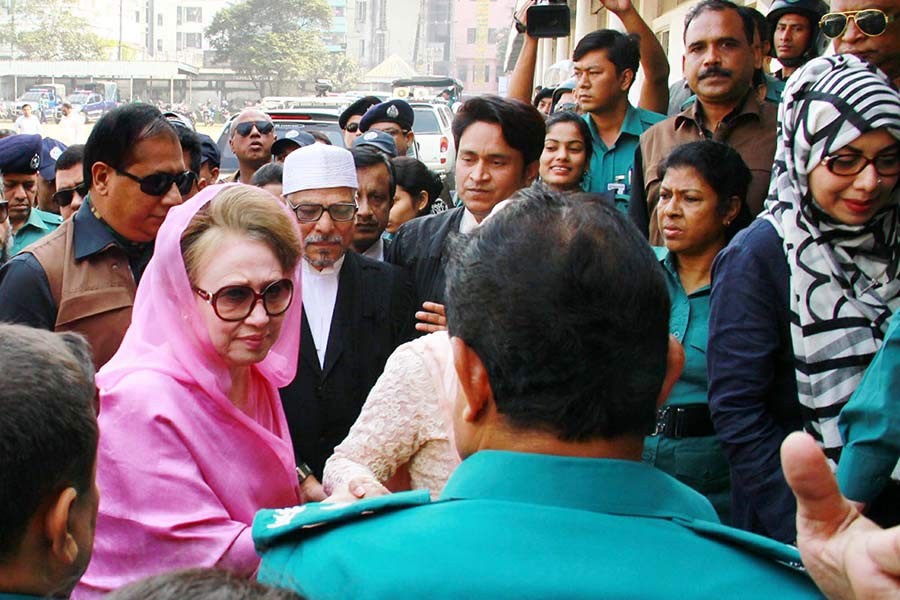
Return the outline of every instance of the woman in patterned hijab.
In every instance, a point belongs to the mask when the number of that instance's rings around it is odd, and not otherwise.
[[[787,542],[793,540],[795,504],[782,476],[777,450],[787,433],[801,426],[818,440],[834,468],[842,445],[837,418],[882,342],[892,314],[900,308],[900,191],[897,184],[900,171],[900,96],[882,71],[850,55],[839,55],[811,60],[788,80],[779,110],[779,134],[769,197],[761,217],[718,256],[713,272],[708,360],[711,410],[716,428],[732,466],[733,500],[737,505],[734,524]]]

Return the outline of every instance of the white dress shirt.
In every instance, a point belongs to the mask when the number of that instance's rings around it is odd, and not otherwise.
[[[338,290],[339,276],[344,259],[344,255],[331,267],[326,267],[320,271],[313,267],[304,259],[302,275],[302,300],[320,364],[320,367],[324,367],[325,356],[330,332],[330,328]]]
[[[468,208],[464,208],[464,213],[461,219],[459,227],[459,232],[463,234],[467,234],[477,228],[479,224],[474,214],[469,211]]]

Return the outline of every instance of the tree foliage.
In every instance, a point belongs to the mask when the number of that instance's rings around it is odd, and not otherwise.
[[[354,87],[361,77],[360,67],[356,61],[340,52],[332,52],[328,56],[324,66],[324,71],[326,75],[333,83],[334,89],[339,90],[346,90]]]
[[[96,60],[104,58],[104,49],[109,43],[91,31],[87,20],[74,14],[72,10],[72,3],[66,0],[48,0],[44,2],[27,4],[27,10],[19,14],[19,29],[15,33],[15,45],[22,58],[37,60]]]
[[[321,77],[327,54],[320,33],[330,28],[331,9],[325,0],[245,0],[218,12],[206,32],[210,44],[217,52],[220,61],[226,62],[237,72],[251,80],[261,95],[278,95],[282,84]]]

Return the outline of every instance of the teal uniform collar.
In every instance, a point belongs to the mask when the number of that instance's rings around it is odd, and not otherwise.
[[[43,231],[49,231],[55,228],[48,225],[42,216],[51,214],[34,207],[32,207],[27,220],[20,228],[18,233],[28,228],[37,229]]]
[[[564,507],[593,512],[656,518],[718,521],[716,514],[705,498],[659,470],[637,461],[584,458],[515,452],[482,450],[467,458],[455,471],[441,494],[441,500],[470,499],[523,502],[541,505]]]
[[[626,110],[625,116],[616,141],[620,139],[623,133],[639,138],[646,128],[642,124],[639,111],[628,102]],[[595,123],[589,112],[583,115],[591,133],[593,144],[595,148],[594,153],[599,148],[609,150],[601,139]]]
[[[33,595],[12,593],[4,592],[0,591],[0,600],[29,600],[41,598],[45,598],[45,596],[37,596]]]

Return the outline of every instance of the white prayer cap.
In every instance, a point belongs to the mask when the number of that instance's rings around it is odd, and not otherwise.
[[[358,183],[356,170],[352,154],[345,149],[330,145],[317,143],[296,149],[286,157],[283,167],[283,193],[288,194],[302,190],[344,187],[358,189]]]

